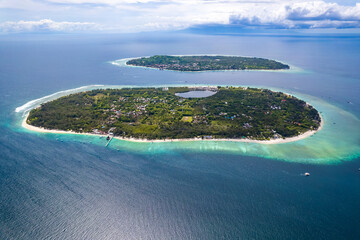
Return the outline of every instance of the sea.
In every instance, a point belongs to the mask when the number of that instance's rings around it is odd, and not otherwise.
[[[254,239],[360,239],[360,34],[199,34],[188,32],[80,35],[72,34],[13,34],[0,36],[0,239]],[[143,143],[114,140],[106,147],[105,137],[64,134],[36,133],[23,128],[21,124],[28,111],[42,103],[67,94],[99,88],[186,86],[215,86],[219,85],[266,88],[291,94],[305,100],[319,110],[323,118],[324,127],[312,136],[296,142],[280,144],[266,144],[210,141]],[[262,57],[281,61],[291,66],[290,71],[241,71],[177,72],[124,66],[122,59],[163,54],[170,55],[212,54]]]

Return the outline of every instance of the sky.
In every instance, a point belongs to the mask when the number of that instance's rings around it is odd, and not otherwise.
[[[330,1],[318,0],[312,1],[290,0],[222,0],[218,1],[210,0],[0,0],[0,33],[43,32],[115,32],[123,33],[153,31],[169,31],[186,29],[195,26],[209,26],[213,25],[230,26],[241,29],[312,29],[316,30],[331,29],[349,29],[360,32],[360,3],[355,0],[334,0]]]

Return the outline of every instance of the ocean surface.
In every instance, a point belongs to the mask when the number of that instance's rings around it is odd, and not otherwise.
[[[0,239],[360,239],[360,60],[360,35],[201,35],[184,33],[152,34],[106,35],[14,35],[0,36]],[[311,137],[294,143],[267,145],[226,142],[135,143],[115,140],[105,149],[106,139],[100,137],[36,133],[22,128],[21,123],[27,111],[41,103],[69,93],[99,88],[133,86],[168,86],[172,85],[225,85],[261,87],[290,93],[307,101],[319,110],[324,119],[324,128]],[[121,66],[116,60],[157,54],[181,55],[192,54],[212,54],[254,56],[279,60],[293,66],[291,71],[242,71],[189,73]],[[304,172],[311,172],[309,177],[304,176]]]

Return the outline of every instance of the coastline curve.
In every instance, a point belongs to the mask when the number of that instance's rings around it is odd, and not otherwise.
[[[113,137],[116,139],[133,142],[148,143],[170,142],[205,141],[209,141],[232,142],[254,143],[263,144],[277,144],[293,142],[308,138],[322,129],[323,125],[323,119],[319,113],[321,120],[319,128],[316,130],[310,130],[303,133],[297,136],[292,137],[275,139],[265,140],[240,139],[207,139],[195,138],[173,139],[156,140],[142,139],[135,138],[119,137]],[[32,131],[43,133],[67,134],[75,134],[93,136],[108,136],[108,134],[100,134],[84,133],[80,133],[72,131],[68,131],[52,129],[47,129],[30,125],[26,121],[29,114],[28,112],[22,122],[22,127]]]
[[[270,72],[291,73],[305,73],[306,71],[300,68],[285,62],[281,60],[273,59],[273,60],[281,62],[287,65],[291,68],[287,69],[279,69],[275,70],[267,69],[262,69],[246,70],[248,69],[240,70],[237,69],[233,70],[217,70],[195,71],[181,71],[166,69],[163,70],[168,71],[179,72],[188,73],[192,73],[213,72],[255,72],[259,71],[264,72]],[[138,57],[124,58],[107,62],[113,65],[121,67],[131,67],[138,68],[156,70],[160,70],[157,68],[150,67],[131,65],[127,64],[128,61],[136,59],[151,57],[152,56],[142,56]],[[218,56],[239,57],[254,57],[252,56],[228,55],[220,54],[187,54],[185,55],[167,55],[170,56],[180,57],[185,56]]]
[[[306,101],[318,110],[321,117],[321,127],[316,131],[308,132],[293,139],[285,141],[272,142],[273,144],[263,142],[249,141],[236,141],[228,139],[211,139],[207,140],[193,139],[186,139],[186,141],[173,140],[167,141],[162,140],[156,141],[146,141],[135,139],[127,139],[117,138],[110,144],[110,148],[119,150],[130,151],[134,151],[146,154],[155,154],[167,152],[181,152],[183,151],[225,153],[239,155],[257,156],[267,158],[293,162],[319,164],[336,164],[360,156],[360,146],[357,144],[360,140],[360,133],[354,132],[352,128],[360,128],[360,120],[352,114],[336,106],[330,104],[318,98],[304,94],[292,93],[282,89],[281,90]],[[26,122],[23,124],[29,111],[37,106],[33,105],[31,109],[27,108],[17,109],[18,121],[21,131],[32,132],[36,131],[42,136],[53,138],[62,138],[71,141],[80,141],[85,140],[94,144],[104,145],[104,141],[100,139],[99,135],[60,131],[52,130],[36,129],[32,126],[26,126]],[[80,90],[82,91],[98,88],[104,89],[109,88],[140,87],[138,86],[115,86],[111,85],[107,86],[95,87],[91,85]],[[164,86],[153,86],[156,87],[166,87]],[[42,102],[37,102],[38,106]],[[45,99],[48,101],[53,99]],[[76,135],[75,139],[72,137]]]

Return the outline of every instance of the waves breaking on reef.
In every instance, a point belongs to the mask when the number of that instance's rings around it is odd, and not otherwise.
[[[30,101],[21,106],[16,108],[15,111],[16,112],[18,113],[21,112],[25,113],[32,109],[36,108],[36,107],[40,106],[40,104],[47,102],[60,97],[74,93],[80,92],[86,90],[90,90],[91,88],[95,88],[105,86],[103,85],[91,85],[87,86],[84,86],[72,89],[67,90],[63,90],[46,96],[36,99]]]
[[[297,141],[291,142],[272,144],[264,144],[243,142],[227,141],[202,141],[194,142],[190,141],[170,142],[131,142],[119,139],[114,139],[109,147],[120,150],[124,149],[146,154],[158,154],[164,152],[180,151],[201,152],[219,152],[238,155],[256,156],[293,162],[297,162],[319,164],[332,164],[351,159],[360,156],[360,147],[358,143],[360,140],[360,132],[354,133],[353,129],[360,129],[360,120],[352,114],[336,106],[330,104],[316,97],[290,92],[289,94],[304,100],[313,106],[321,113],[323,125],[321,129],[311,136]],[[15,109],[15,113],[22,113],[19,117],[19,123],[20,127],[29,111],[43,103],[70,94],[83,91],[88,91],[96,89],[135,87],[140,86],[111,85],[89,85],[54,93],[47,96],[30,101]],[[93,139],[92,143],[102,145],[103,141],[97,142],[98,136],[79,136],[82,134],[77,134],[70,137],[71,134],[53,133],[58,137],[70,138],[75,141],[84,137]],[[32,131],[28,129],[22,128],[26,131]],[[279,89],[269,89],[279,91]]]

